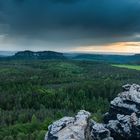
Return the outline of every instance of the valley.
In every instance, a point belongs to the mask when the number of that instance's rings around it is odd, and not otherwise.
[[[110,102],[121,90],[121,86],[127,83],[135,83],[140,84],[140,72],[135,70],[123,68],[115,67],[108,63],[104,62],[94,61],[65,60],[44,60],[12,59],[10,60],[0,60],[0,140],[10,139],[19,140],[19,138],[23,140],[42,140],[45,134],[48,129],[48,125],[54,121],[64,116],[73,116],[77,112],[82,109],[86,110],[92,113],[92,118],[98,122],[102,122],[102,117],[104,113],[108,110]]]

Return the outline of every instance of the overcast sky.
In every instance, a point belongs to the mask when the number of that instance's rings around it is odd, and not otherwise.
[[[139,41],[140,43],[140,0],[0,0],[0,50],[23,50],[27,49],[34,50],[47,50],[70,51],[104,51],[106,52],[110,50],[115,52],[115,50],[119,50],[123,49],[123,52],[130,52],[135,50],[140,52]]]

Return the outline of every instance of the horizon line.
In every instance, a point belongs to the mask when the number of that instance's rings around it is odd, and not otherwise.
[[[26,50],[0,50],[0,53],[9,53],[7,52],[11,53],[10,52],[14,54],[14,53],[22,51],[24,52],[25,51],[39,52],[40,51],[50,51],[63,53],[68,54],[94,54],[109,55],[131,55],[140,54],[140,53],[135,53],[121,52],[97,52],[99,51],[95,52],[90,52],[84,51],[86,52],[82,51],[62,51],[48,50],[43,49],[45,50],[39,50],[33,51],[35,50],[30,50],[24,49]]]

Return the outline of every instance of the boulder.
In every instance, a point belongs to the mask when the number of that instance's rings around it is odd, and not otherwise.
[[[136,115],[140,116],[140,86],[135,84],[130,85],[128,84],[123,86],[123,92],[118,94],[118,95],[115,99],[111,101],[110,108],[109,112],[107,114],[106,112],[105,119],[105,123],[106,123],[111,119],[117,119],[117,114],[128,115],[130,115],[135,112],[136,114]]]
[[[86,132],[88,132],[86,138],[86,139],[91,140],[115,140],[110,136],[110,132],[109,129],[105,128],[105,125],[101,123],[96,123],[95,121],[91,120],[89,123],[89,130]]]
[[[127,139],[131,140],[136,139],[140,139],[140,86],[136,84],[133,84],[131,85],[128,84],[123,86],[123,92],[118,94],[118,95],[115,99],[111,101],[110,108],[109,112],[105,114],[104,121],[106,125],[106,128],[110,130],[111,134],[116,140],[121,139]]]
[[[49,126],[47,136],[46,134],[45,140],[85,140],[85,130],[88,124],[88,121],[90,117],[90,113],[86,111],[82,110],[74,117],[65,117],[55,122],[51,125]]]
[[[132,115],[122,115],[118,114],[117,117],[117,119],[115,120],[110,120],[106,127],[109,129],[113,137],[117,139],[127,139],[125,138],[133,140],[136,139],[140,139],[140,118],[137,117],[135,113],[130,114]]]

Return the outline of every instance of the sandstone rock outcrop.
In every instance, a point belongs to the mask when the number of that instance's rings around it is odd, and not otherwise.
[[[117,117],[117,119],[115,120],[110,120],[106,127],[110,130],[111,133],[114,138],[119,140],[122,139],[129,139],[133,140],[140,139],[140,118],[137,117],[135,113],[130,114],[132,115],[122,115],[118,114]]]
[[[90,119],[88,130],[85,132],[87,132],[86,135],[86,139],[89,140],[115,140],[109,135],[111,134],[109,130],[110,129],[107,129],[105,125],[101,123],[96,123],[95,121],[91,120]]]
[[[119,93],[117,97],[113,100],[111,101],[110,106],[109,112],[107,112],[104,116],[104,123],[96,123],[94,120],[90,119],[90,113],[86,111],[82,110],[74,117],[65,117],[55,122],[51,125],[50,124],[48,132],[46,135],[45,140],[139,140],[140,138],[140,86],[135,84],[129,85],[131,84],[128,84],[123,86],[123,92]]]
[[[86,111],[82,110],[74,117],[65,117],[55,122],[51,125],[49,126],[49,130],[47,135],[46,136],[45,140],[85,140],[85,131],[88,124],[88,120],[90,117],[90,113]]]
[[[111,101],[109,113],[106,113],[104,120],[106,124],[106,128],[107,128],[110,130],[111,134],[116,140],[119,139],[126,139],[133,140],[140,139],[140,86],[135,84],[131,85],[128,84],[123,86],[123,92],[119,94],[118,95],[115,99]]]
[[[110,114],[114,113],[117,114],[130,115],[134,112],[139,116],[140,116],[140,86],[135,84],[131,85],[127,85],[129,84],[123,86],[124,91],[117,96],[112,102],[111,100]]]

